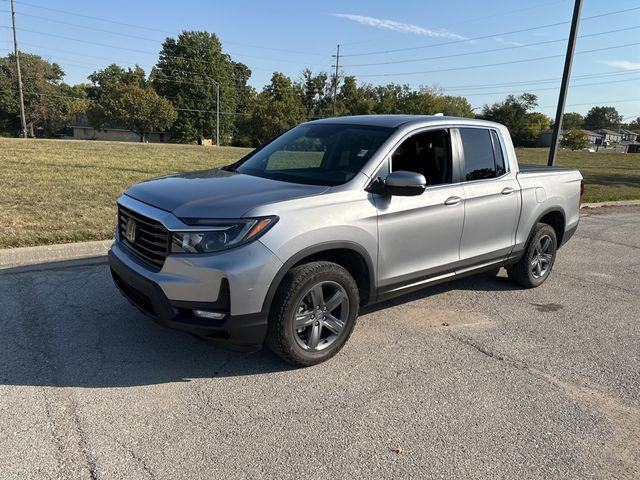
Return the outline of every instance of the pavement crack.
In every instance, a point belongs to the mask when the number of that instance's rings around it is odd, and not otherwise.
[[[146,462],[145,459],[136,454],[135,450],[131,448],[127,448],[127,450],[130,455],[142,468],[148,476],[149,478],[154,479],[156,478],[155,475]]]
[[[459,337],[450,333],[447,335],[452,338],[473,348],[479,352],[490,358],[493,358],[501,361],[506,360],[504,356],[495,352],[480,344],[476,342],[470,337]]]
[[[558,272],[554,270],[553,274],[570,278],[576,280],[594,284],[602,287],[620,291],[634,295],[638,295],[637,291],[618,286],[600,282],[595,280],[583,277],[579,277],[562,272]]]
[[[562,380],[545,371],[526,364],[501,353],[496,352],[468,337],[462,337],[449,333],[447,335],[456,341],[472,348],[489,358],[501,361],[505,364],[522,371],[560,390],[566,395],[597,410],[604,416],[611,426],[612,434],[604,445],[604,449],[600,452],[601,458],[600,468],[604,474],[603,478],[616,478],[633,479],[637,478],[637,453],[640,449],[640,408],[626,404],[595,386],[589,386],[587,382],[573,383]]]

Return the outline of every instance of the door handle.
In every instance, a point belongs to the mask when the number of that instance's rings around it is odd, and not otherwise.
[[[507,187],[503,189],[501,193],[503,194],[501,195],[507,195],[511,194],[515,192],[515,189],[511,187]]]
[[[463,199],[460,197],[456,196],[452,196],[452,197],[447,198],[444,203],[446,205],[450,206],[457,205],[461,203]]]

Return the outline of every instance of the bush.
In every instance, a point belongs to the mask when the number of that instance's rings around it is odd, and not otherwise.
[[[573,151],[580,150],[589,146],[590,143],[586,134],[582,130],[574,128],[564,133],[560,145],[563,147],[569,148]]]

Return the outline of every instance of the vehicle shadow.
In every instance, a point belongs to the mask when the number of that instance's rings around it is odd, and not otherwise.
[[[51,386],[97,388],[138,386],[187,381],[198,378],[249,376],[291,370],[291,366],[265,349],[252,354],[230,351],[186,333],[161,327],[135,309],[114,287],[107,264],[89,266],[67,266],[63,268],[24,270],[19,268],[4,270],[0,276],[0,385]]]
[[[480,275],[471,276],[428,287],[396,298],[373,305],[365,307],[360,310],[361,315],[373,313],[394,306],[399,306],[410,302],[427,298],[439,294],[451,291],[460,290],[487,291],[506,291],[517,290],[520,288],[505,277],[486,274],[478,274]]]
[[[113,286],[107,265],[101,264],[29,271],[5,270],[0,276],[0,363],[0,385],[81,387],[86,388],[104,388],[138,386],[187,381],[200,378],[251,376],[291,370],[292,367],[265,349],[251,354],[230,351],[185,333],[163,328],[141,314],[124,299]],[[398,305],[449,290],[466,289],[494,291],[512,289],[506,279],[482,277],[469,278],[437,286],[362,310],[362,314],[375,312],[391,305]]]

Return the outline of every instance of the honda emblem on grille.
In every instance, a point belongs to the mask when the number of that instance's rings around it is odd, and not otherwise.
[[[137,230],[137,226],[134,220],[130,218],[126,220],[125,229],[125,238],[131,243],[135,243]]]

